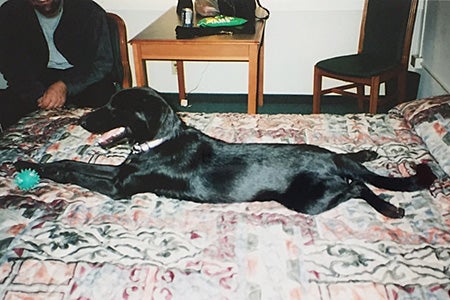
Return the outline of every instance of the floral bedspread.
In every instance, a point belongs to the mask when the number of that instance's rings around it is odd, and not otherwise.
[[[77,120],[86,110],[77,109],[40,113],[24,119],[15,127],[4,133],[0,141],[0,299],[209,299],[346,299],[450,299],[450,182],[422,141],[397,110],[378,115],[357,114],[347,115],[271,115],[179,113],[186,122],[212,136],[231,142],[307,143],[316,144],[338,152],[372,149],[380,154],[380,158],[365,164],[369,169],[388,176],[406,176],[414,173],[413,164],[429,161],[439,178],[430,190],[408,193],[373,190],[387,200],[406,209],[406,217],[399,220],[386,219],[361,200],[354,199],[318,216],[311,216],[295,213],[274,202],[233,204],[201,204],[144,193],[118,201],[71,184],[59,184],[45,179],[34,189],[27,192],[19,190],[14,182],[15,171],[12,163],[18,159],[29,159],[41,162],[68,159],[99,163],[120,164],[130,151],[130,145],[120,145],[107,152],[96,145],[97,137],[77,126]]]

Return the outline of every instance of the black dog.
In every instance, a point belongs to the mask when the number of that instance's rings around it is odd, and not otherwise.
[[[136,143],[133,152],[123,164],[116,166],[90,164],[66,160],[44,164],[38,164],[21,161],[16,163],[16,169],[33,168],[43,177],[62,183],[73,183],[109,196],[115,199],[126,198],[140,192],[153,192],[159,195],[198,202],[223,203],[276,200],[288,208],[305,214],[318,214],[352,198],[362,198],[383,215],[393,218],[402,218],[405,210],[396,207],[378,197],[366,186],[365,182],[381,188],[398,191],[413,191],[428,188],[436,178],[427,165],[417,165],[416,175],[405,178],[382,177],[368,170],[360,163],[376,158],[377,154],[371,151],[361,151],[356,153],[338,154],[313,145],[265,144],[231,144],[212,138],[185,124],[159,94],[148,88],[134,88],[117,92],[106,105],[80,118],[81,126],[94,133],[104,133],[116,128],[122,129],[103,140],[104,147],[124,137]]]

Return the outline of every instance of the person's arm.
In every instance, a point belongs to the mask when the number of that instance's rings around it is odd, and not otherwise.
[[[109,31],[107,21],[106,13],[103,11],[94,13],[90,23],[91,23],[85,34],[87,40],[85,45],[80,45],[80,47],[88,47],[91,53],[84,58],[86,61],[79,65],[75,64],[64,76],[61,80],[66,84],[68,95],[74,95],[79,93],[92,84],[100,81],[111,74],[113,63],[113,57]]]

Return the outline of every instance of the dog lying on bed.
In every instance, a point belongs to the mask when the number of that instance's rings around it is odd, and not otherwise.
[[[66,160],[42,164],[20,161],[15,164],[17,169],[32,168],[43,177],[62,183],[72,183],[109,196],[115,199],[128,198],[137,193],[152,192],[158,195],[203,203],[225,203],[275,200],[290,209],[307,214],[320,214],[352,198],[361,198],[382,214],[391,218],[402,218],[405,211],[381,199],[368,188],[365,183],[395,191],[414,191],[428,188],[436,178],[427,165],[421,164],[416,167],[416,175],[404,178],[382,177],[368,170],[361,163],[378,157],[375,152],[364,150],[356,153],[338,154],[313,145],[299,144],[245,144],[227,143],[208,136],[196,129],[186,125],[158,93],[148,88],[131,88],[116,93],[107,105],[83,116],[80,121],[81,126],[93,133],[106,133],[99,142],[106,147],[125,138],[136,144],[125,162],[118,166],[92,164]]]

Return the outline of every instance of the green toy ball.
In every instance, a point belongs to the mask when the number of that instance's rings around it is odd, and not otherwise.
[[[17,184],[18,188],[22,190],[27,191],[34,188],[40,181],[40,177],[38,173],[34,170],[30,169],[23,169],[16,175],[15,180],[16,185]]]

